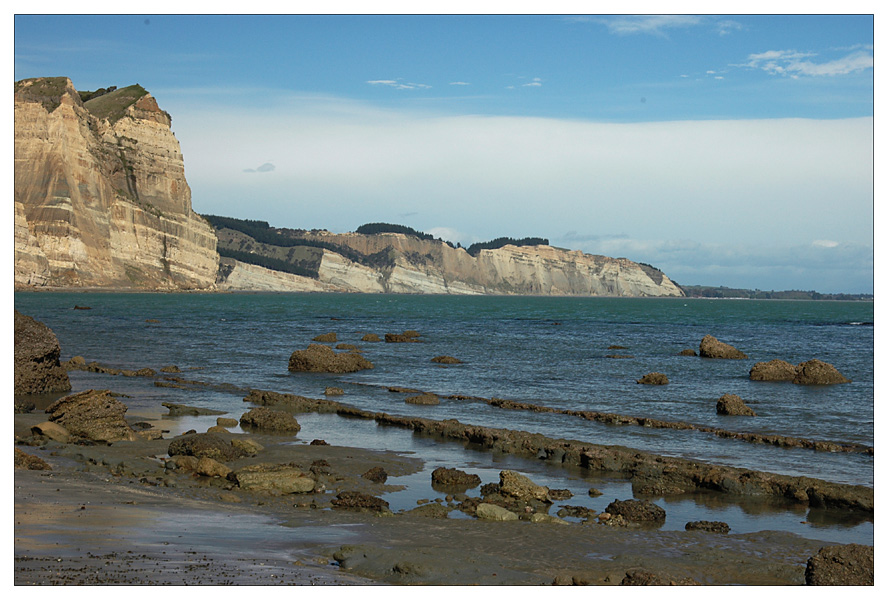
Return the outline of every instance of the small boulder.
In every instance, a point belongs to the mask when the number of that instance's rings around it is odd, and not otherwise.
[[[376,334],[370,333],[366,333],[361,339],[361,341],[366,342],[381,342],[380,337]]]
[[[330,502],[335,508],[358,510],[365,511],[384,512],[389,510],[389,505],[386,501],[371,495],[355,491],[343,491],[338,494],[336,498]]]
[[[463,491],[480,485],[481,481],[480,477],[475,474],[471,474],[454,468],[438,467],[432,472],[431,477],[433,487],[438,486],[445,488],[461,489]]]
[[[316,480],[298,468],[282,464],[261,463],[244,467],[233,472],[229,478],[236,482],[240,488],[259,492],[278,494],[307,493],[311,492],[315,489]]]
[[[476,508],[475,514],[479,519],[495,521],[518,521],[518,515],[504,508],[493,504],[485,503],[480,503]]]
[[[361,370],[374,368],[373,364],[358,353],[351,352],[337,353],[330,347],[318,344],[310,344],[306,350],[298,350],[293,352],[289,360],[288,371],[305,372],[348,373]]]
[[[582,506],[564,505],[556,513],[558,517],[562,518],[569,517],[587,520],[594,519],[598,514],[597,512],[591,509]]]
[[[775,359],[770,361],[755,363],[750,370],[750,379],[754,381],[792,381],[795,377],[797,373],[797,367],[783,360]]]
[[[344,390],[340,388],[331,386],[327,386],[324,391],[324,396],[340,396],[345,394]]]
[[[371,481],[375,483],[385,483],[388,477],[387,473],[383,467],[378,466],[372,468],[363,474],[362,477]]]
[[[241,416],[240,421],[241,426],[276,432],[297,432],[302,428],[290,412],[271,409],[267,407],[256,407],[245,413]]]
[[[845,383],[849,383],[851,380],[845,377],[831,364],[815,359],[798,364],[796,375],[791,382],[802,385],[828,385]]]
[[[205,457],[212,458],[221,462],[225,462],[243,457],[247,454],[219,435],[214,433],[198,433],[184,436],[173,440],[168,447],[168,453],[171,457],[179,455],[193,456],[198,458]]]
[[[164,366],[160,368],[160,372],[165,373],[181,373],[181,371],[178,366],[174,365],[167,365],[169,366]]]
[[[651,385],[665,385],[669,383],[667,376],[661,373],[657,372],[653,372],[645,375],[637,381],[638,384]]]
[[[198,474],[209,477],[217,477],[226,478],[230,472],[231,474],[231,469],[225,465],[211,458],[203,457],[199,459],[193,471]]]
[[[499,490],[501,494],[511,496],[523,501],[536,500],[544,502],[551,502],[549,495],[549,488],[535,484],[527,477],[514,471],[508,470],[500,471],[500,481]]]
[[[567,500],[573,497],[573,493],[567,489],[549,489],[549,495],[550,499],[554,501],[558,501]]]
[[[697,352],[695,350],[691,349],[685,349],[680,352],[679,351],[679,356],[697,356]]]
[[[808,559],[805,572],[805,581],[807,585],[874,586],[874,547],[855,544],[824,546],[816,555]]]
[[[333,343],[337,342],[337,335],[334,331],[329,333],[320,335],[314,337],[312,341],[327,343]]]
[[[727,343],[721,342],[711,335],[706,335],[701,341],[699,355],[705,358],[730,359],[746,359],[748,356]]]
[[[197,457],[188,455],[174,455],[165,463],[165,467],[170,470],[182,472],[193,472],[196,470],[199,460]]]
[[[724,394],[718,401],[716,407],[716,411],[718,415],[739,416],[756,416],[756,413],[749,407],[745,403],[739,396],[732,394]]]
[[[238,426],[239,422],[237,419],[224,417],[218,417],[216,421],[218,426],[227,428],[230,427],[234,427]]]
[[[109,390],[90,390],[64,397],[50,405],[45,411],[50,415],[49,420],[61,425],[73,435],[96,441],[112,442],[125,440],[132,441],[136,439],[135,433],[123,417],[128,408],[113,396]]]
[[[60,443],[68,443],[72,437],[69,431],[64,427],[58,424],[50,421],[46,421],[38,424],[31,428],[31,433],[36,436],[41,436]]]
[[[700,531],[726,534],[730,532],[730,528],[727,523],[716,521],[695,521],[686,523],[685,530],[690,531]]]
[[[14,395],[66,392],[72,389],[67,371],[59,362],[60,346],[57,338],[50,328],[36,320],[15,310],[14,319]]]
[[[659,522],[665,521],[666,513],[664,509],[649,501],[632,499],[628,500],[616,500],[608,505],[605,510],[607,514],[620,516],[630,523]]]

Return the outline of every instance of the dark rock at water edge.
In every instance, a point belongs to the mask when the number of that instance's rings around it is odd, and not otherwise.
[[[461,489],[464,490],[476,487],[481,483],[480,477],[476,474],[471,474],[455,468],[438,467],[432,472],[431,476],[432,484],[447,488]]]
[[[385,483],[388,477],[387,473],[383,467],[378,466],[372,468],[363,474],[362,477],[371,481],[375,483]]]
[[[57,338],[50,328],[36,320],[15,310],[14,333],[14,395],[66,392],[72,389],[67,372],[60,364],[60,346]]]
[[[756,413],[750,408],[746,404],[739,396],[732,394],[725,394],[717,401],[716,410],[717,414],[731,416],[756,416]]]
[[[749,356],[729,344],[721,342],[711,335],[707,335],[701,340],[699,352],[700,356],[706,358],[729,359],[745,359]]]
[[[721,533],[725,534],[730,532],[730,526],[726,523],[718,521],[695,521],[686,523],[685,530],[690,531],[700,531],[716,533]]]
[[[371,495],[356,491],[343,491],[338,494],[336,498],[331,501],[332,505],[337,508],[359,510],[368,510],[376,512],[384,512],[389,510],[389,505],[386,501]]]
[[[657,372],[653,372],[645,375],[637,381],[638,384],[651,385],[665,385],[669,383],[669,381],[666,375],[662,373]]]
[[[178,455],[194,456],[198,458],[205,457],[212,458],[218,461],[224,462],[247,456],[243,450],[234,446],[224,438],[217,434],[211,433],[197,434],[187,435],[172,441],[168,448],[168,453],[171,457]]]
[[[373,364],[359,354],[353,352],[337,353],[329,347],[317,344],[310,344],[306,350],[298,350],[293,352],[289,360],[288,368],[290,371],[309,372],[345,373],[374,368]]]
[[[665,521],[666,513],[664,509],[649,501],[632,499],[628,500],[616,500],[608,505],[604,511],[610,514],[622,516],[626,521],[639,523],[644,522],[660,522]]]
[[[770,361],[755,363],[750,370],[750,379],[754,381],[791,381],[795,378],[797,371],[797,367],[785,361],[779,359],[775,359]]]
[[[855,544],[822,547],[816,555],[808,559],[805,572],[805,580],[807,585],[832,585],[851,586],[874,585],[874,547]]]
[[[831,364],[815,359],[798,364],[796,375],[793,379],[793,383],[801,385],[828,385],[845,383],[849,383],[851,380],[845,377]]]
[[[221,411],[202,407],[195,407],[179,404],[167,402],[163,402],[160,404],[169,410],[168,416],[194,416],[217,415],[226,414],[225,411]]]
[[[276,410],[263,406],[259,406],[243,414],[240,419],[241,426],[275,432],[290,432],[294,433],[299,431],[301,427],[293,415],[288,412],[280,410]]]

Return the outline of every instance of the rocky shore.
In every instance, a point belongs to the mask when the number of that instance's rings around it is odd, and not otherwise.
[[[15,584],[225,584],[642,585],[873,585],[873,547],[830,544],[783,532],[732,533],[728,523],[690,519],[682,531],[661,530],[667,513],[656,499],[692,494],[716,496],[727,501],[805,507],[872,521],[875,497],[871,488],[728,467],[513,430],[363,410],[343,402],[254,389],[242,390],[245,406],[240,416],[166,401],[166,415],[129,414],[126,397],[112,390],[86,390],[37,405],[17,396],[15,420]],[[470,449],[542,464],[567,473],[587,472],[631,481],[633,497],[602,501],[600,510],[561,504],[574,492],[538,484],[531,473],[504,467],[493,482],[456,468],[438,467],[427,476],[437,496],[419,501],[415,508],[392,510],[384,495],[405,489],[398,479],[422,473],[425,462],[415,455],[329,444],[298,422],[311,413],[326,414],[346,430],[362,420],[409,431],[433,443],[457,442]],[[179,367],[112,369],[76,357],[58,367],[144,378],[186,389],[206,383],[181,377]],[[363,359],[353,347],[337,353],[312,347],[289,362],[299,370],[330,369],[346,373]],[[216,424],[170,436],[181,418],[197,415]],[[417,404],[439,401],[439,396],[411,388],[389,388]],[[555,410],[497,399],[475,399],[513,410]],[[229,393],[240,388],[215,384]]]

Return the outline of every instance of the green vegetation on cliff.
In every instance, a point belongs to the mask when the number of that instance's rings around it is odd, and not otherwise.
[[[229,229],[247,235],[258,243],[281,248],[303,247],[324,249],[337,253],[354,262],[372,268],[390,268],[394,266],[394,258],[388,249],[372,254],[364,254],[347,246],[305,237],[303,235],[309,233],[299,230],[281,230],[273,228],[265,221],[248,220],[212,215],[202,215],[216,230]],[[240,261],[263,266],[268,266],[260,262],[260,254],[243,252],[240,248],[227,247],[220,238],[219,253],[235,251],[242,252],[239,256],[227,255]],[[313,275],[306,276],[318,277],[316,269]]]
[[[84,104],[91,114],[101,119],[107,119],[113,123],[121,118],[125,113],[126,109],[148,93],[142,86],[137,84],[99,94],[86,92],[92,96]]]
[[[501,248],[507,245],[522,246],[528,246],[549,245],[549,240],[544,238],[530,237],[520,239],[516,239],[507,237],[501,237],[490,241],[472,244],[467,248],[467,252],[472,256],[478,256],[483,249],[496,249]]]
[[[27,79],[15,82],[14,93],[20,94],[23,99],[28,101],[41,103],[46,110],[50,113],[54,111],[61,103],[61,99],[66,91],[68,77],[45,77],[43,78],[37,78]]]
[[[383,233],[394,233],[412,236],[424,240],[432,240],[435,238],[430,234],[418,231],[410,227],[401,225],[385,223],[370,223],[359,226],[354,232],[366,235],[371,235]]]

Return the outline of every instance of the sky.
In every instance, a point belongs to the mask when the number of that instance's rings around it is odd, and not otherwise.
[[[403,224],[464,246],[502,236],[549,238],[551,245],[653,264],[680,284],[858,293],[874,292],[874,15],[615,15],[542,14],[528,15],[27,15],[14,16],[14,79],[67,75],[79,91],[140,83],[171,114],[196,212],[269,221],[271,226],[348,232],[369,221]]]

